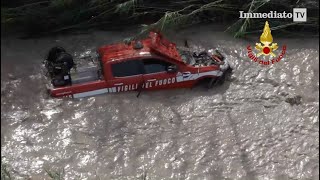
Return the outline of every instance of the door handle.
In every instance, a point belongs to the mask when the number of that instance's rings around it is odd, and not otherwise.
[[[191,72],[183,72],[182,75],[183,73],[183,77],[189,77],[191,74]]]
[[[156,79],[148,79],[150,80],[146,80],[149,82],[156,81]]]
[[[123,83],[122,83],[117,83],[113,85],[118,86],[123,85]]]

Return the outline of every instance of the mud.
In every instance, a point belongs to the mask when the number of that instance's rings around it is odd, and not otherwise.
[[[79,57],[91,52],[98,46],[118,41],[135,33],[132,32],[92,32],[88,34],[63,35],[38,39],[23,40],[12,37],[3,37],[1,41],[1,145],[2,163],[7,164],[12,176],[18,179],[50,179],[44,169],[64,171],[64,179],[161,179],[218,180],[222,179],[253,180],[319,179],[319,52],[318,39],[283,39],[279,37],[273,37],[279,46],[286,44],[287,50],[284,59],[273,65],[264,66],[250,60],[246,54],[248,45],[253,46],[260,38],[235,39],[212,26],[194,28],[170,34],[170,38],[183,45],[184,39],[188,39],[193,48],[218,47],[226,56],[234,69],[231,78],[221,86],[208,90],[201,87],[153,92],[143,92],[138,99],[135,92],[105,95],[81,99],[53,99],[48,97],[41,77],[40,64],[47,50],[55,45],[61,45],[75,56]]]

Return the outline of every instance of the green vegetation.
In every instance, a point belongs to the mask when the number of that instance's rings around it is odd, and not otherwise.
[[[10,174],[8,165],[1,162],[1,180],[11,180],[14,179],[10,176],[12,175]]]
[[[14,179],[11,174],[12,172],[12,171],[9,166],[10,165],[4,164],[6,163],[1,162],[1,180],[12,180]],[[63,180],[64,178],[64,169],[55,170],[51,170],[44,168],[46,169],[44,169],[48,176],[49,177],[53,180]]]
[[[292,12],[292,8],[297,7],[303,7],[308,8],[308,21],[305,23],[293,23],[291,19],[273,19],[269,20],[270,25],[274,31],[293,32],[303,32],[307,31],[314,35],[318,35],[319,17],[319,4],[317,0],[238,0],[163,0],[159,1],[147,0],[90,0],[86,1],[82,0],[53,0],[49,1],[41,0],[17,0],[12,2],[8,0],[1,1],[1,14],[2,32],[15,31],[24,32],[28,35],[39,35],[57,33],[73,30],[85,30],[90,28],[111,29],[121,29],[126,28],[131,25],[142,25],[141,34],[152,29],[164,30],[175,28],[182,28],[199,23],[216,23],[227,22],[230,26],[227,31],[234,34],[238,38],[248,33],[261,32],[265,20],[261,19],[239,19],[239,10],[246,12],[268,12],[272,10],[279,12]]]
[[[44,168],[46,169],[44,169],[49,177],[53,180],[63,180],[64,178],[64,169],[56,170],[51,170]]]

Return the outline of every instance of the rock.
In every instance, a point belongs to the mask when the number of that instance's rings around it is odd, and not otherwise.
[[[296,96],[287,97],[285,101],[286,102],[290,104],[291,105],[300,105],[302,102],[302,97],[299,95],[294,95]]]

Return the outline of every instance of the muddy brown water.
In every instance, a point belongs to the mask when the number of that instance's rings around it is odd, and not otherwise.
[[[319,53],[318,38],[308,39],[285,39],[274,36],[274,40],[280,45],[287,44],[286,57],[280,62],[270,66],[262,66],[250,60],[246,55],[246,46],[255,44],[259,40],[257,36],[246,40],[233,38],[229,35],[219,31],[212,27],[197,27],[168,35],[179,44],[183,44],[183,40],[187,37],[194,48],[217,47],[225,54],[234,69],[230,80],[221,86],[210,90],[199,87],[192,89],[182,89],[151,92],[142,92],[140,97],[136,99],[136,92],[109,94],[81,99],[53,99],[47,97],[39,66],[46,52],[53,45],[61,45],[76,57],[92,52],[97,46],[118,41],[133,34],[132,32],[105,32],[97,31],[86,34],[63,35],[38,39],[23,40],[11,37],[3,37],[1,41],[1,145],[2,163],[7,164],[12,176],[16,179],[50,179],[44,169],[64,171],[64,179],[161,179],[216,180],[225,179],[254,180],[319,179]]]

